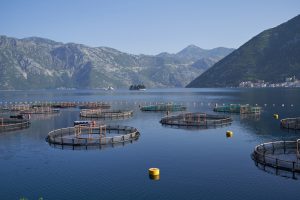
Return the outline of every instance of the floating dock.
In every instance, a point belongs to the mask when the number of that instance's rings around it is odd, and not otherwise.
[[[134,127],[114,125],[107,125],[85,126],[81,126],[77,126],[59,129],[49,132],[46,139],[50,144],[61,145],[65,145],[74,147],[79,146],[100,146],[109,144],[122,143],[138,139],[140,135],[139,131]]]
[[[232,121],[231,117],[220,115],[212,115],[204,113],[200,113],[199,112],[195,113],[185,113],[177,115],[163,117],[160,121],[161,124],[165,125],[181,127],[193,127],[206,128],[213,127],[231,125]]]
[[[165,104],[161,104],[153,105],[144,106],[139,109],[142,111],[150,111],[154,112],[169,111],[185,111],[186,109],[186,107],[182,105],[176,104],[169,103]]]
[[[111,110],[93,109],[82,109],[80,113],[80,117],[85,118],[95,118],[112,119],[123,119],[131,117],[133,115],[133,111],[129,110]]]
[[[3,132],[17,130],[27,128],[30,126],[30,122],[29,120],[21,119],[5,118],[0,118],[0,132]]]
[[[260,114],[261,112],[261,107],[255,106],[246,105],[234,104],[230,104],[228,105],[219,106],[217,104],[213,110],[213,111],[218,112],[234,113],[243,114]]]
[[[297,130],[300,130],[300,117],[296,117],[298,118],[286,118],[281,120],[280,124],[282,128]]]
[[[264,143],[256,146],[252,155],[253,160],[258,164],[286,171],[296,172],[300,173],[300,163],[299,161],[300,157],[299,150],[300,140],[295,140],[297,141],[279,141]]]

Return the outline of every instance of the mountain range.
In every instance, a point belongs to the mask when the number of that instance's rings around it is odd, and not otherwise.
[[[239,48],[215,64],[210,68],[186,86],[189,87],[234,87],[238,86],[240,82],[247,81],[255,82],[259,80],[263,80],[272,83],[283,82],[288,77],[296,76],[296,78],[300,79],[300,14],[290,20],[276,27],[264,31],[251,39]]]
[[[109,47],[91,47],[81,44],[56,42],[48,39],[33,37],[20,39],[4,36],[0,36],[0,89],[37,89],[58,88],[62,87],[69,88],[100,88],[110,86],[120,88],[128,88],[130,85],[142,83],[147,87],[183,87],[218,61],[230,53],[235,49],[221,47],[208,50],[203,49],[193,45],[188,46],[176,54],[162,53],[155,55],[136,55],[125,53]]]

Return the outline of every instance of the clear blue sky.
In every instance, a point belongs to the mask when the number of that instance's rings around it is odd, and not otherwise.
[[[126,52],[138,54],[155,54],[166,51],[171,53],[175,53],[190,44],[194,44],[207,49],[221,46],[237,48],[252,37],[264,30],[278,25],[299,14],[300,14],[300,0],[180,0],[64,0],[2,0],[0,8],[0,34],[20,38],[35,36],[48,38],[56,41],[80,43],[92,46],[106,46],[115,48]]]

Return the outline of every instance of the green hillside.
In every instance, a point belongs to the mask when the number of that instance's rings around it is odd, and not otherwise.
[[[300,14],[298,16],[274,28],[266,30],[254,37],[239,48],[215,64],[209,69],[186,86],[189,87],[233,87],[238,86],[241,81],[249,81],[264,80],[272,83],[281,82],[286,78],[294,75],[300,80]]]

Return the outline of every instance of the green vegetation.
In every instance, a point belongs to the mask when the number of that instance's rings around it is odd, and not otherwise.
[[[218,62],[216,64],[186,86],[189,87],[237,87],[241,81],[251,81],[264,80],[271,83],[283,82],[286,77],[290,77],[294,75],[298,78],[300,78],[300,58],[299,54],[300,50],[300,14],[298,16],[274,28],[264,31],[251,39],[239,48]]]

